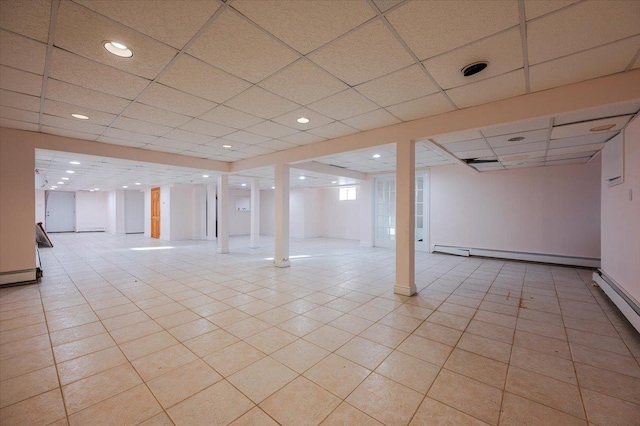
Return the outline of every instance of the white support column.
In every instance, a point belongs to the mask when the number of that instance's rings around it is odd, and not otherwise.
[[[228,177],[226,174],[221,174],[218,178],[218,186],[217,190],[218,196],[217,210],[218,228],[218,253],[229,253],[229,200]]]
[[[275,167],[275,192],[274,196],[275,208],[275,246],[274,263],[276,267],[290,267],[289,254],[289,177],[289,164],[277,164]]]
[[[416,294],[415,275],[415,140],[405,140],[396,143],[396,155],[397,159],[396,174],[396,278],[394,293],[409,296]]]
[[[250,248],[256,248],[259,246],[260,226],[260,188],[259,179],[253,178],[251,181],[251,206],[250,204],[251,212],[250,244]]]
[[[216,240],[216,223],[217,213],[216,204],[217,186],[213,184],[209,184],[206,186],[207,196],[207,216],[206,221],[207,225],[207,229],[206,240]]]
[[[360,241],[360,247],[373,247],[373,204],[372,200],[373,192],[373,178],[367,176],[367,179],[360,181],[359,192],[357,197],[359,205]]]

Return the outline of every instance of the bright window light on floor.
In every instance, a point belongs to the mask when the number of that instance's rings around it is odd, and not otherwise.
[[[340,201],[349,200],[356,200],[356,188],[354,187],[346,187],[344,188],[340,188],[339,193],[339,199]]]
[[[159,246],[157,247],[143,247],[131,248],[131,250],[138,251],[158,250],[172,249],[176,247],[170,246]]]

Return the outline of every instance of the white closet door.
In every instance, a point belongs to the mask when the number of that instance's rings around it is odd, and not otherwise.
[[[46,191],[46,211],[45,228],[48,233],[61,232],[75,232],[75,192]]]

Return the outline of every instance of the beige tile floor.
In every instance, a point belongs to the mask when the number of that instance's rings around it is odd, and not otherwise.
[[[590,270],[527,263],[417,253],[416,266],[419,294],[410,299],[392,293],[394,262],[391,250],[358,247],[357,242],[321,238],[292,242],[293,267],[277,270],[270,263],[272,241],[264,237],[261,249],[248,249],[246,238],[232,239],[232,254],[219,255],[211,242],[163,242],[137,235],[53,234],[54,248],[41,250],[45,276],[40,284],[0,289],[0,424],[5,425],[220,425],[414,425],[463,424],[640,425],[640,338],[598,288],[590,285]],[[155,250],[133,249],[172,246]]]

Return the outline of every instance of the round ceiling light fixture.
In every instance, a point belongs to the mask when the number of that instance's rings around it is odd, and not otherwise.
[[[128,187],[129,186],[123,185],[122,188],[127,189]]]
[[[371,158],[377,159],[381,157],[381,155],[379,154],[375,154],[371,156],[373,157]]]
[[[66,173],[70,174],[74,174],[76,172],[72,170],[67,170]]]
[[[461,71],[464,77],[469,77],[481,72],[481,71],[485,70],[488,66],[488,62],[484,61],[478,61],[480,62],[475,62],[468,65],[462,68]]]
[[[209,178],[210,176],[205,174],[201,176],[204,178]]]
[[[305,117],[301,117],[296,120],[296,121],[301,124],[306,124],[310,122],[311,121],[307,118]]]
[[[76,165],[80,165],[81,163],[77,161],[70,161],[70,164]]]
[[[520,136],[516,137],[513,137],[508,139],[508,141],[513,142],[521,141],[525,139],[524,137]]]
[[[80,114],[74,113],[70,115],[77,119],[84,120],[88,120],[89,118],[88,116]]]
[[[590,132],[597,132],[608,131],[612,129],[617,125],[615,124],[607,124],[605,125],[597,126],[590,129]]]
[[[133,52],[125,45],[121,43],[113,41],[105,41],[102,46],[110,53],[119,57],[128,58],[133,57]]]
[[[225,148],[229,149],[233,147],[231,146],[233,145],[225,144],[221,146],[224,148]]]
[[[299,176],[299,180],[304,180],[307,178],[304,176]]]

